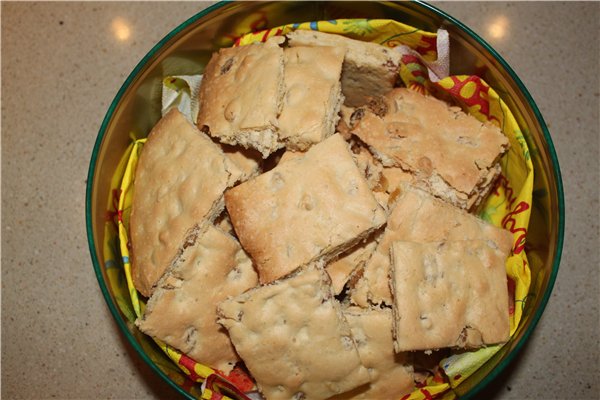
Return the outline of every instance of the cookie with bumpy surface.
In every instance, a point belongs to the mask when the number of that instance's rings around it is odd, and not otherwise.
[[[211,227],[198,238],[195,244],[186,248],[177,264],[168,269],[161,279],[149,300],[142,316],[135,322],[141,331],[183,352],[198,362],[227,373],[231,371],[236,362],[240,361],[226,332],[217,322],[216,308],[218,303],[230,296],[238,295],[258,284],[258,278],[251,261],[235,238],[215,227]]]
[[[506,342],[509,338],[509,303],[505,264],[508,254],[489,240],[453,240],[447,241],[422,243],[406,242],[394,242],[391,248],[392,269],[390,279],[393,294],[394,332],[394,345],[397,352],[420,350],[434,350],[447,347],[474,348]]]
[[[477,217],[432,196],[431,194],[407,184],[399,186],[399,193],[389,217],[384,231],[373,254],[365,266],[360,277],[350,291],[352,302],[363,307],[367,307],[373,304],[382,304],[392,305],[392,300],[389,284],[390,261],[389,254],[391,244],[396,241],[426,242],[430,241],[483,239],[491,241],[504,252],[509,252],[513,243],[512,234],[508,231],[497,227]]]
[[[350,328],[343,315],[339,304],[333,296],[328,275],[320,266],[312,264],[283,279],[270,284],[252,289],[241,295],[223,302],[218,306],[219,322],[226,328],[237,351],[255,380],[260,391],[269,400],[288,399],[324,399],[351,390],[368,382],[369,374],[361,362]]]
[[[341,49],[333,47],[306,47],[302,46],[284,49],[284,75],[285,91],[281,113],[279,117],[279,140],[283,142],[288,150],[299,151],[305,151],[313,145],[334,134],[339,118],[338,114],[343,98],[341,91],[340,76],[345,52]]]
[[[223,152],[219,146],[187,120],[176,108],[166,114],[154,127],[142,149],[136,169],[130,225],[133,282],[137,290],[145,296],[150,296],[154,286],[166,270],[181,254],[184,247],[194,242],[197,235],[207,228],[223,209],[223,193],[240,179],[243,173]]]
[[[367,144],[374,155],[387,167],[399,167],[415,176],[413,184],[458,207],[468,210],[475,210],[490,191],[496,178],[501,171],[499,160],[509,147],[508,139],[497,126],[489,122],[483,122],[444,102],[431,96],[426,96],[407,88],[399,88],[391,91],[367,107],[358,108],[353,114],[351,131]],[[377,102],[378,108],[372,107]]]
[[[226,206],[236,233],[242,245],[255,262],[261,283],[267,283],[284,276],[297,268],[318,260],[328,261],[366,238],[371,232],[384,224],[386,220],[385,212],[375,199],[364,177],[358,169],[350,153],[346,142],[337,134],[310,148],[305,154],[279,164],[268,172],[228,190],[225,195]]]
[[[293,47],[300,46],[329,46],[336,47],[346,50],[342,71],[341,82],[346,105],[354,107],[364,105],[370,97],[383,95],[392,89],[399,79],[398,69],[400,65],[401,53],[391,48],[375,43],[352,39],[339,35],[310,30],[297,30],[287,34],[289,45]]]
[[[279,45],[283,41],[283,37],[274,37],[263,43],[257,43],[245,46],[223,48],[213,55],[206,67],[199,94],[199,112],[197,118],[197,124],[200,129],[224,143],[256,149],[265,158],[283,145],[278,139],[278,116],[281,111],[284,92],[283,70],[284,72],[283,50]]]

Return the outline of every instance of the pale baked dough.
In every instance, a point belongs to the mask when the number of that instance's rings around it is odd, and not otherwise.
[[[359,355],[364,366],[368,369],[371,381],[369,385],[365,385],[343,394],[334,397],[330,400],[381,400],[386,399],[399,400],[403,396],[412,392],[415,387],[413,368],[411,364],[412,355],[405,353],[395,354],[392,331],[392,310],[388,308],[363,309],[356,307],[350,307],[342,310],[349,324],[358,348]]]
[[[230,161],[216,144],[187,120],[176,108],[166,114],[151,131],[143,147],[136,170],[130,226],[132,249],[132,278],[136,289],[145,296],[149,296],[154,285],[181,252],[184,245],[195,241],[194,237],[211,223],[223,209],[223,192],[240,179],[242,173],[236,165]]]
[[[366,148],[354,143],[349,143],[350,145],[351,153],[358,168],[365,178],[372,191],[375,198],[382,207],[383,209],[387,211],[389,194],[384,188],[383,183],[386,181],[382,174],[384,169],[381,165],[370,153]],[[284,152],[279,161],[279,164],[295,158],[302,157],[305,153],[296,151],[289,151]],[[397,168],[387,168],[394,170]],[[407,175],[412,177],[412,175],[408,174]],[[342,137],[344,136],[340,133]]]
[[[375,191],[384,191],[380,186],[381,182],[381,175],[383,168],[380,162],[374,158],[368,149],[360,145],[351,146],[353,157],[358,167],[366,178],[370,188]]]
[[[346,283],[357,269],[362,268],[372,255],[376,247],[377,243],[375,236],[381,231],[377,231],[370,237],[359,243],[338,256],[335,260],[331,261],[326,267],[326,270],[332,281],[332,287],[335,294],[339,295],[342,291]]]
[[[417,243],[411,242],[394,242],[391,247],[392,269],[390,279],[393,293],[394,331],[394,345],[397,352],[417,350],[433,350],[446,347],[473,348],[506,342],[509,337],[509,304],[505,263],[509,252],[501,250],[492,240],[449,240],[440,242]]]
[[[409,185],[402,185],[399,195],[388,219],[387,225],[375,251],[365,266],[362,276],[355,284],[354,288],[350,291],[352,302],[363,307],[368,307],[373,304],[383,304],[391,305],[392,301],[388,281],[390,266],[389,254],[391,243],[395,241],[407,241],[422,242],[446,240],[460,240],[483,239],[491,241],[504,252],[509,252],[512,246],[512,235],[506,230],[494,226],[473,215],[442,201],[419,189]]]
[[[237,235],[243,246],[255,262],[261,283],[267,283],[286,275],[299,267],[320,259],[327,261],[359,242],[385,223],[386,216],[384,211],[374,198],[365,179],[356,166],[344,140],[337,133],[309,149],[304,155],[279,164],[272,170],[227,191],[225,195],[225,203]]]
[[[228,329],[232,342],[256,381],[260,391],[269,400],[288,399],[326,399],[334,395],[351,390],[369,381],[369,374],[362,364],[349,326],[344,318],[339,304],[333,297],[328,275],[319,266],[311,265],[286,278],[272,284],[255,288],[239,296],[223,302],[218,307],[220,318],[218,322]]]
[[[407,88],[397,88],[385,95],[380,102],[381,108],[377,113],[368,107],[361,108],[355,111],[351,131],[365,142],[376,157],[387,167],[399,167],[415,175],[414,184],[459,207],[469,210],[476,208],[492,187],[492,183],[500,171],[499,160],[509,147],[508,139],[497,126],[488,122],[482,123],[474,117],[466,114],[457,107],[451,107],[442,101],[430,96],[425,96]]]
[[[143,315],[135,322],[141,331],[164,342],[186,354],[198,362],[217,369],[227,374],[240,359],[236,353],[225,329],[217,323],[216,305],[230,296],[235,296],[257,285],[258,278],[250,259],[245,253],[235,238],[215,227],[211,227],[198,238],[195,244],[186,248],[177,264],[169,268],[157,285],[156,289],[148,302]]]
[[[344,138],[344,139],[348,141],[351,139],[352,135],[350,131],[350,118],[355,110],[355,108],[342,104],[340,108],[339,114],[339,118],[338,123],[336,128],[336,132],[340,133]]]
[[[280,164],[293,159],[295,158],[299,158],[303,157],[305,153],[303,152],[286,150],[281,156],[277,164]]]
[[[339,117],[338,113],[343,100],[341,91],[340,76],[345,52],[342,48],[328,47],[309,47],[302,46],[284,49],[284,79],[285,93],[281,113],[279,117],[279,140],[283,142],[288,150],[299,151],[306,151],[311,146],[320,142],[334,133]]]
[[[224,232],[225,232],[235,237],[235,232],[232,224],[228,214],[226,210],[223,210],[219,216],[215,219],[213,224],[218,228]]]
[[[199,99],[200,108],[197,119],[198,127],[224,143],[257,149],[264,158],[284,145],[278,140],[278,116],[281,111],[284,90],[283,75],[283,49],[279,47],[284,38],[274,37],[263,43],[257,43],[245,46],[223,48],[213,55],[206,67],[200,90]]]
[[[415,179],[414,175],[398,167],[386,167],[381,169],[381,185],[387,193],[391,194],[390,195],[399,190],[402,184],[412,184]]]
[[[366,262],[370,257],[374,250],[376,245],[376,239],[379,235],[374,234],[344,252],[338,256],[327,265],[326,269],[332,281],[332,287],[335,294],[338,295],[342,292],[344,286],[356,269],[363,267]],[[287,151],[282,155],[279,164],[296,158],[303,157],[305,153],[299,152]],[[359,169],[364,173],[370,187],[372,183],[367,173],[368,167],[360,163],[356,155],[353,155]],[[374,197],[381,203],[375,192]],[[364,167],[365,171],[362,171]]]
[[[235,163],[242,172],[240,179],[240,181],[244,181],[256,176],[262,172],[261,168],[262,164],[262,156],[257,150],[244,148],[240,146],[235,146],[219,143],[219,145],[223,151],[233,163]]]
[[[369,97],[383,95],[393,88],[397,84],[401,54],[397,51],[379,44],[352,39],[339,35],[309,30],[297,30],[287,34],[290,46],[331,46],[346,49],[346,54],[343,66],[341,80],[343,93],[345,97],[345,104],[352,106],[360,106],[366,103]]]
[[[329,263],[326,267],[326,269],[332,281],[332,287],[335,294],[338,295],[342,292],[344,286],[356,269],[363,267],[366,262],[370,257],[376,246],[376,238],[377,234],[373,234],[351,248],[345,251]],[[304,156],[304,153],[300,152],[286,151],[282,156],[279,163],[281,163]],[[354,158],[358,165],[359,169],[363,168],[360,164],[355,155]],[[369,176],[364,173],[370,187],[372,183],[369,180]],[[374,193],[375,198],[381,203],[378,198],[376,193]]]

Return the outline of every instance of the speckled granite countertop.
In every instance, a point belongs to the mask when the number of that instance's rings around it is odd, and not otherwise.
[[[102,297],[91,264],[86,239],[84,212],[86,176],[91,151],[104,113],[125,78],[152,45],[181,22],[211,3],[194,2],[174,3],[35,3],[1,2],[2,117],[2,399],[27,398],[171,398],[177,395],[146,366],[119,332]],[[551,399],[600,398],[599,345],[599,125],[599,60],[600,2],[577,3],[496,2],[492,3],[434,3],[487,39],[510,64],[531,92],[548,124],[561,165],[565,189],[567,222],[562,262],[554,291],[536,331],[515,361],[480,397],[484,399]],[[127,38],[120,38],[114,22],[119,20],[128,30]]]

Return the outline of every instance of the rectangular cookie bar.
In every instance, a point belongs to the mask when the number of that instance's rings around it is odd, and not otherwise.
[[[356,307],[350,307],[343,310],[358,348],[359,355],[364,366],[368,369],[371,381],[369,385],[365,385],[343,394],[334,397],[330,400],[351,400],[400,399],[415,389],[414,374],[410,354],[404,353],[395,353],[392,331],[393,323],[392,309],[386,308],[376,308],[364,309]]]
[[[193,242],[196,235],[218,216],[223,209],[223,194],[225,189],[237,182],[242,175],[242,171],[235,165],[211,139],[201,132],[182,115],[176,108],[166,114],[155,126],[150,133],[140,155],[135,174],[135,185],[130,222],[130,231],[132,247],[132,278],[136,289],[145,296],[150,296],[155,284],[165,271],[181,253],[183,245],[187,242]]]
[[[148,302],[143,315],[135,322],[142,332],[154,337],[183,352],[198,362],[226,373],[230,372],[239,359],[225,330],[217,322],[216,305],[230,296],[236,296],[258,284],[258,278],[251,261],[235,238],[215,227],[211,227],[198,238],[195,244],[185,249],[178,263],[167,270]]]
[[[304,155],[279,164],[272,170],[227,191],[225,195],[225,203],[238,238],[255,263],[261,283],[267,283],[284,276],[299,267],[320,259],[328,261],[360,241],[386,222],[386,214],[375,199],[365,179],[356,166],[344,140],[336,134],[309,149]]]
[[[347,38],[343,36],[310,30],[297,30],[287,34],[290,46],[331,46],[346,49],[346,54],[342,71],[342,89],[345,99],[345,104],[349,106],[360,106],[366,103],[369,97],[383,95],[394,87],[398,79],[398,73],[401,56],[399,52],[379,44]]]
[[[264,158],[282,146],[278,139],[278,116],[281,110],[284,91],[283,72],[283,50],[278,45],[283,41],[283,37],[274,37],[263,43],[258,43],[240,47],[223,48],[213,55],[206,67],[199,95],[199,104],[200,108],[197,119],[198,127],[223,143],[234,145],[238,144],[244,147],[257,149]]]
[[[220,318],[218,322],[228,329],[233,344],[257,383],[259,389],[268,400],[286,399],[326,399],[334,395],[351,390],[369,381],[369,374],[361,362],[348,324],[344,318],[339,304],[333,297],[329,277],[320,266],[310,265],[282,280],[252,289],[241,295],[223,302],[217,307]]]
[[[415,175],[415,185],[456,206],[468,210],[475,209],[491,189],[494,180],[500,172],[499,160],[509,147],[508,139],[496,125],[488,122],[482,123],[474,117],[466,114],[457,107],[451,107],[442,101],[430,96],[425,96],[407,88],[399,88],[391,91],[380,99],[378,108],[364,107],[355,111],[351,131],[367,144],[375,156],[387,167],[399,167]]]
[[[393,294],[394,332],[394,345],[397,352],[417,350],[433,350],[447,347],[474,348],[506,342],[509,337],[509,305],[505,262],[509,253],[500,249],[490,240],[451,240],[438,242],[419,243],[409,242],[393,242],[391,249],[392,269],[390,279]]]
[[[400,187],[400,193],[395,201],[395,205],[388,219],[388,223],[375,251],[365,266],[362,276],[356,283],[350,293],[352,302],[363,307],[367,307],[372,304],[383,304],[391,305],[392,301],[388,281],[390,266],[389,252],[392,242],[399,241],[407,241],[422,242],[448,240],[467,240],[476,239],[489,240],[504,252],[509,252],[512,246],[513,239],[511,233],[506,230],[496,227],[467,212],[442,201],[423,191],[410,185],[405,184]]]
[[[279,138],[288,150],[297,151],[305,151],[311,146],[334,134],[339,117],[338,113],[343,100],[341,90],[340,77],[345,51],[339,48],[331,47],[301,47],[285,48],[284,53],[284,73],[285,93],[281,113],[279,117]]]

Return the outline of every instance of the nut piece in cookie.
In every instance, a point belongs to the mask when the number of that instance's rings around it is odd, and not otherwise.
[[[333,297],[328,276],[320,266],[311,265],[284,279],[252,289],[241,295],[223,302],[218,306],[219,323],[226,327],[236,350],[255,379],[260,391],[269,400],[286,399],[326,399],[334,395],[351,390],[368,382],[369,374],[362,364],[349,326],[344,318],[339,304]]]
[[[379,242],[375,251],[365,266],[362,276],[356,283],[350,292],[352,302],[363,307],[367,307],[371,304],[383,304],[391,305],[392,301],[388,281],[390,266],[389,252],[392,242],[399,241],[423,242],[449,240],[472,240],[476,239],[489,240],[504,252],[509,252],[512,246],[512,236],[509,231],[496,227],[473,215],[440,200],[421,190],[405,184],[400,187],[400,193],[396,200],[395,206],[390,214],[386,228]]]
[[[394,330],[394,345],[397,352],[417,350],[433,350],[447,347],[474,348],[506,342],[509,337],[509,304],[505,264],[508,254],[489,240],[449,241],[423,243],[403,242],[393,242],[391,249],[392,269],[390,279],[393,294]]]
[[[130,229],[132,248],[132,276],[135,287],[145,296],[150,296],[155,284],[165,271],[181,253],[182,248],[194,241],[195,236],[204,229],[216,218],[223,209],[223,191],[238,181],[242,174],[239,169],[210,138],[195,128],[176,108],[166,114],[151,131],[140,155],[135,174],[135,186],[130,223]]]
[[[273,37],[266,42],[221,49],[213,55],[206,67],[199,95],[200,110],[197,119],[198,127],[223,143],[234,145],[238,144],[248,148],[253,148],[259,151],[264,158],[283,146],[278,140],[278,116],[281,110],[283,93],[283,50],[278,46],[284,39],[280,37]]]
[[[355,122],[351,131],[367,144],[375,156],[387,167],[399,167],[415,175],[415,185],[456,206],[468,210],[473,210],[479,205],[492,188],[493,182],[500,172],[499,158],[508,150],[509,140],[498,127],[488,122],[482,123],[474,117],[466,114],[457,107],[452,107],[442,101],[430,96],[425,96],[410,89],[398,88],[385,95],[382,100],[386,105],[386,114],[377,113],[368,107],[363,108],[360,117]]]
[[[341,92],[340,75],[345,53],[343,49],[332,47],[306,47],[302,46],[284,49],[284,74],[285,92],[282,109],[279,119],[280,139],[285,145],[288,150],[299,151],[305,151],[311,146],[320,142],[334,133],[339,117],[338,113],[343,99]]]
[[[356,307],[350,307],[342,310],[349,324],[356,343],[362,363],[368,369],[371,379],[370,383],[338,396],[334,397],[330,400],[343,400],[399,399],[403,396],[412,392],[415,387],[414,380],[414,372],[411,363],[412,356],[407,353],[396,354],[394,350],[392,331],[392,310],[388,308],[376,308],[364,309]]]
[[[331,46],[346,49],[346,54],[342,71],[342,91],[345,97],[345,104],[354,107],[364,105],[371,96],[379,96],[385,94],[393,88],[398,80],[398,71],[400,63],[401,54],[395,50],[376,43],[368,42],[347,38],[343,36],[310,30],[297,30],[287,34],[290,46]]]
[[[210,227],[206,232],[198,238],[195,244],[185,249],[178,263],[167,270],[148,302],[143,316],[135,322],[142,332],[158,339],[183,352],[198,362],[228,373],[239,360],[225,329],[217,323],[216,305],[230,296],[238,295],[258,284],[258,278],[251,261],[239,244],[233,237],[214,227]]]
[[[340,135],[336,134],[309,149],[303,156],[294,158],[280,164],[268,172],[228,190],[225,195],[226,206],[238,238],[255,263],[261,283],[267,283],[284,276],[299,267],[320,259],[328,261],[360,241],[386,222],[385,212],[375,199],[364,177],[356,166],[345,142]]]

